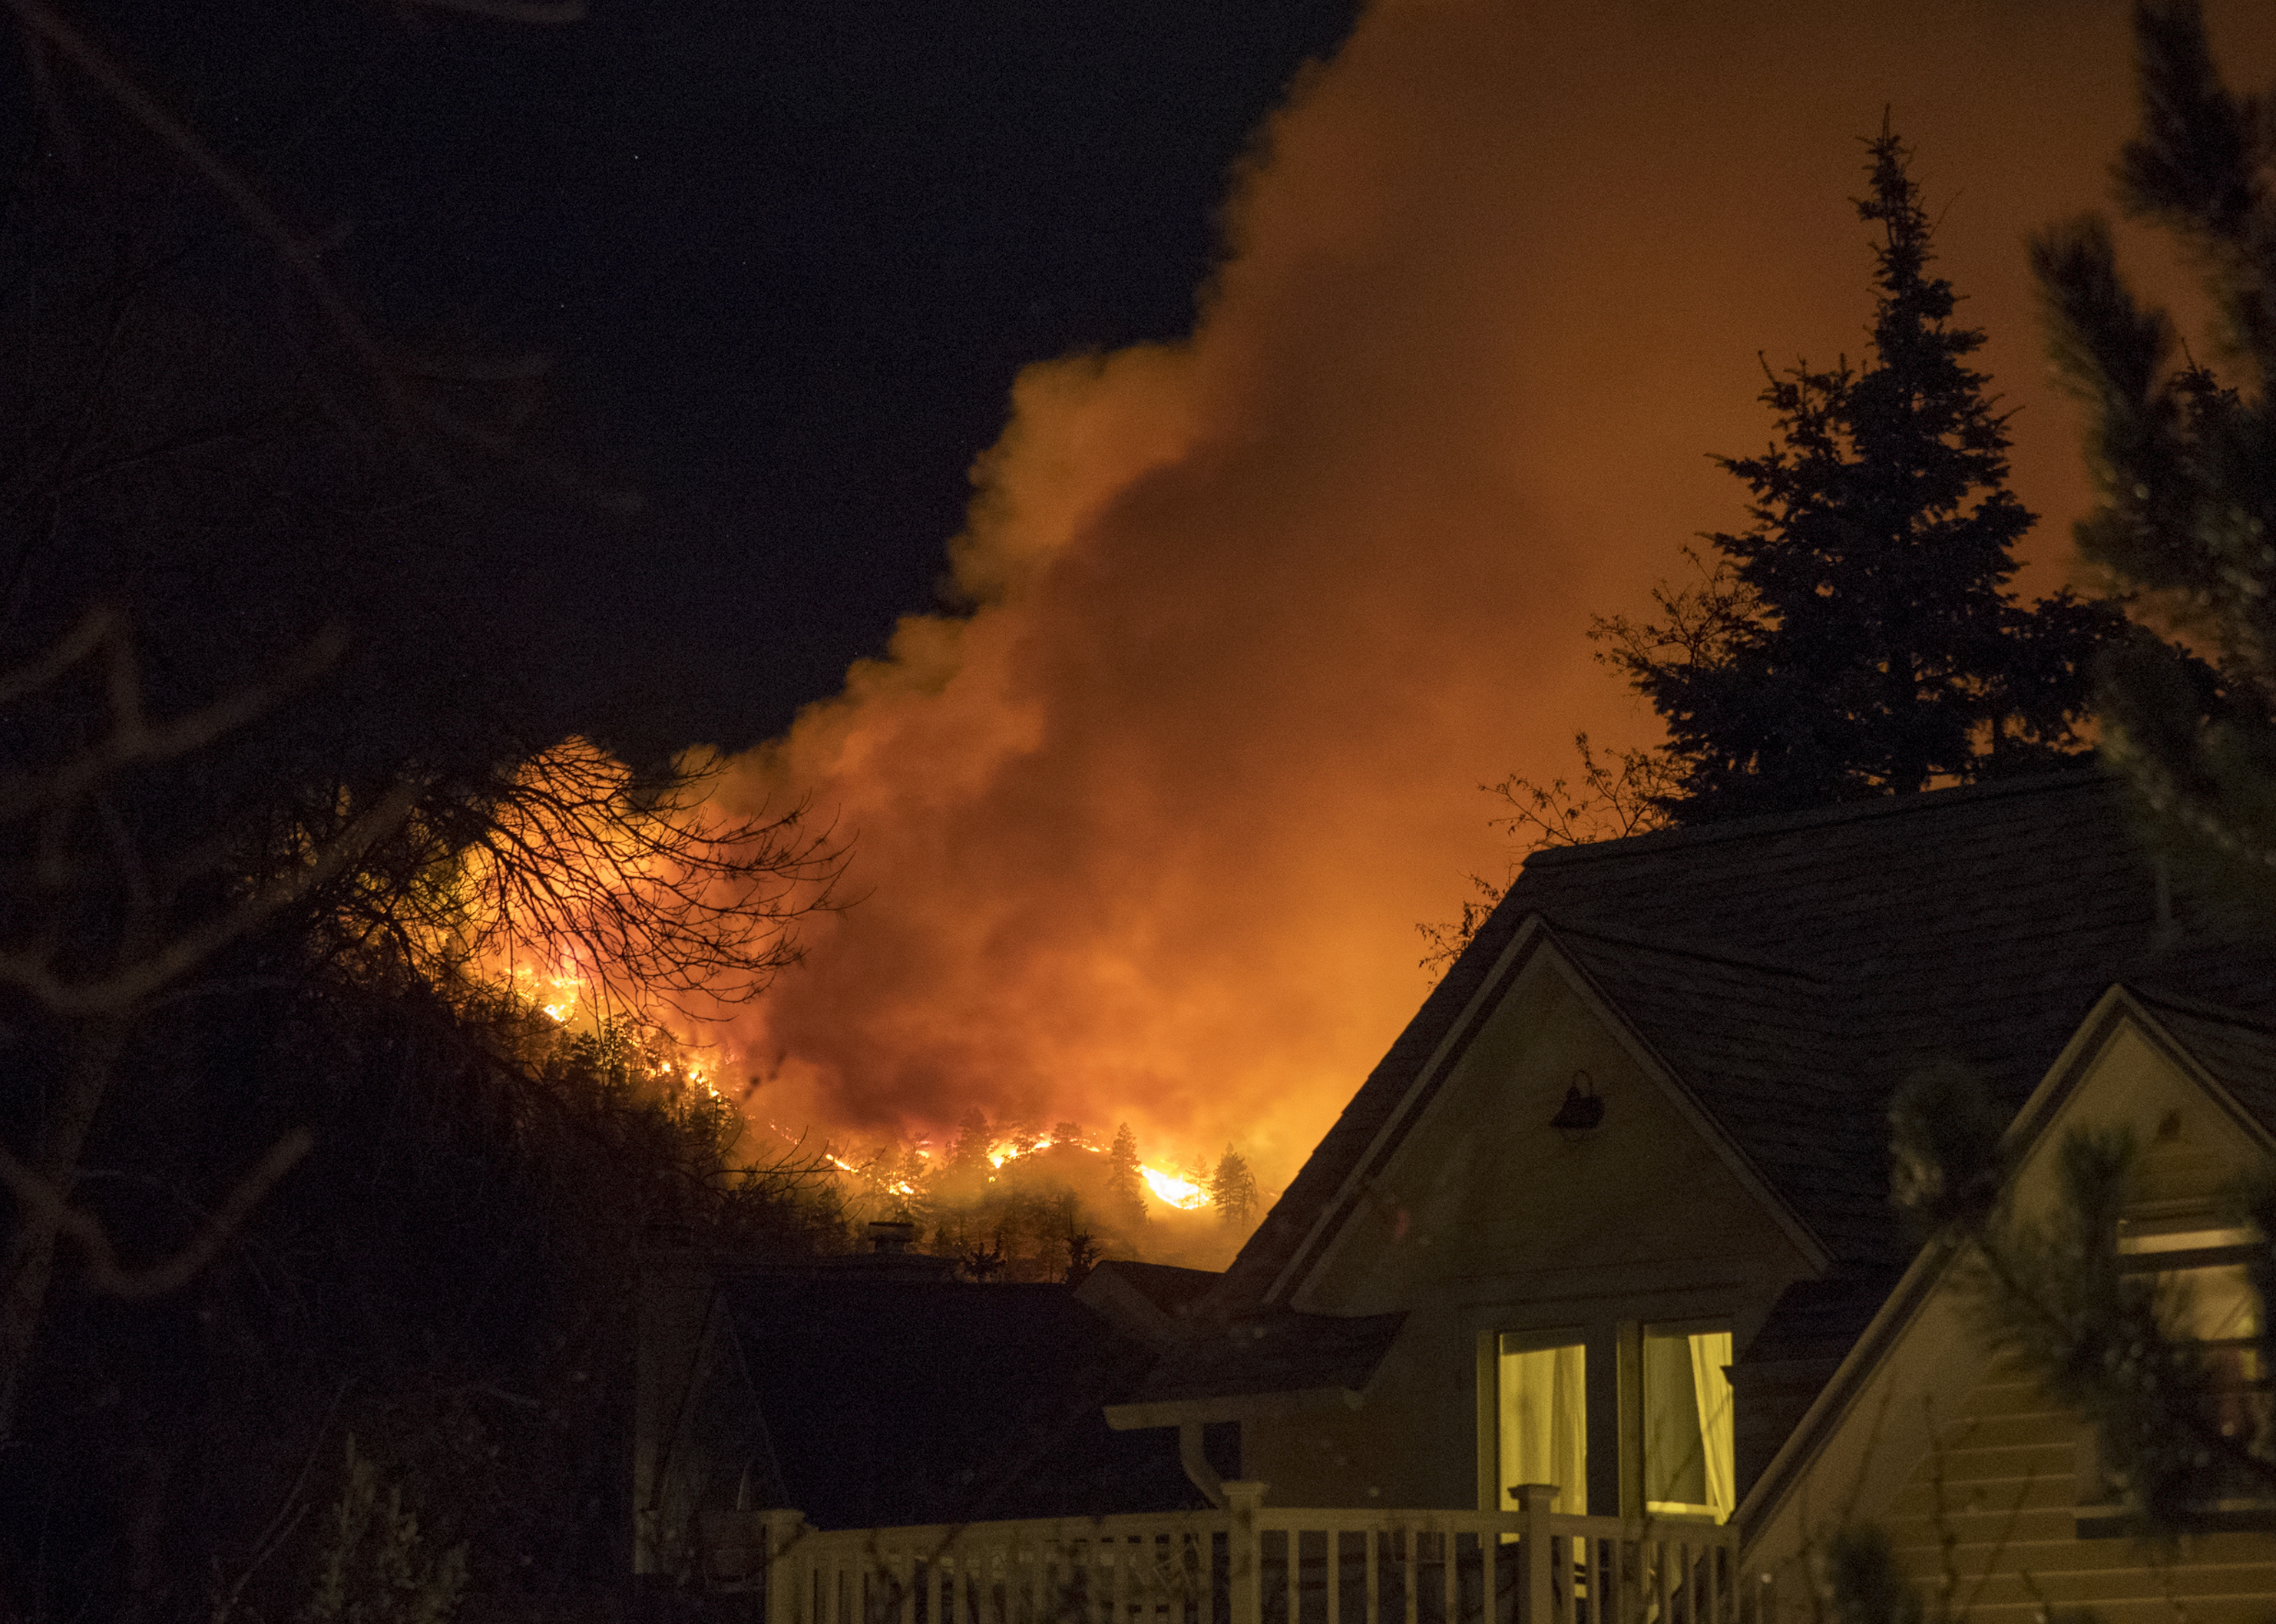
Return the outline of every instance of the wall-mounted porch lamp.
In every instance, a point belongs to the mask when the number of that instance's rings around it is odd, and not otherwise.
[[[1578,1142],[1601,1127],[1605,1103],[1594,1091],[1592,1081],[1585,1070],[1576,1071],[1561,1104],[1549,1124],[1570,1142]]]

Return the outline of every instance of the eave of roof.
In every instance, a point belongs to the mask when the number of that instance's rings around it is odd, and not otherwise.
[[[2170,1034],[2181,1051],[2199,1067],[2218,1097],[2224,1094],[2240,1116],[2264,1137],[2276,1135],[2276,1025],[2263,1018],[2211,1004],[2153,985],[2134,985],[2127,989],[2144,1014]]]

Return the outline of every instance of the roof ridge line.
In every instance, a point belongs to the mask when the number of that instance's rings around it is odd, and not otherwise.
[[[2014,795],[2045,793],[2117,780],[2098,765],[2052,772],[1979,781],[1902,794],[1892,793],[1796,811],[1766,813],[1717,823],[1665,828],[1620,839],[1544,847],[1529,854],[1521,868],[1542,862],[1552,867],[1630,855],[1636,852],[1688,846],[1704,846],[1870,818],[1902,816],[1938,809],[1959,801],[1994,800]]]
[[[2276,1036],[2276,1022],[2254,1016],[2231,1006],[2163,990],[2127,977],[2118,983],[2133,997],[2145,1004],[2178,1013],[2212,1021],[2270,1036]]]

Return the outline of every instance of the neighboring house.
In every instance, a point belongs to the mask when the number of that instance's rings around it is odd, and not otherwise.
[[[797,1506],[809,1528],[828,1530],[1041,1516],[1172,1512],[1208,1504],[1180,1462],[1175,1437],[1110,1430],[1102,1412],[1152,1364],[1181,1303],[1218,1276],[1141,1264],[1111,1265],[1082,1294],[1052,1285],[973,1284],[956,1279],[952,1260],[907,1253],[899,1226],[882,1225],[874,1251],[801,1265],[745,1265],[683,1251],[664,1252],[643,1275],[634,1451],[635,1571],[685,1576],[702,1567],[702,1520],[705,1514]],[[1211,1438],[1230,1471],[1233,1437]]]
[[[1979,1620],[2034,1624],[2053,1611],[2089,1608],[2102,1620],[2262,1620],[2276,1606],[2276,1502],[2225,1502],[2177,1547],[2141,1540],[2101,1463],[2091,1430],[2050,1404],[2029,1378],[1991,1359],[1971,1318],[1952,1254],[1932,1248],[1917,1255],[1741,1506],[1752,1564],[1788,1567],[1845,1515],[1879,1520],[1923,1575],[1953,1575],[1954,1602]],[[2224,1197],[2276,1156],[2276,1031],[2234,1011],[2119,985],[2095,1004],[2018,1113],[2009,1140],[2020,1157],[2011,1198],[2027,1213],[2050,1203],[2063,1145],[2075,1130],[2125,1127],[2142,1151],[2136,1188],[2115,1239],[2128,1264],[2188,1281],[2193,1328],[2237,1377],[2237,1419],[2265,1422],[2268,1384],[2256,1379],[2257,1308],[2244,1273],[2256,1238],[2225,1210]]]
[[[1536,854],[1223,1277],[1165,1329],[1149,1370],[1116,1383],[1105,1418],[1128,1436],[1179,1437],[1187,1476],[1222,1510],[1216,1523],[1129,1522],[1127,1539],[1210,1578],[1180,1617],[1332,1623],[1362,1590],[1417,1624],[1427,1615],[1703,1621],[1771,1601],[1800,1617],[1808,1586],[1758,1590],[1847,1515],[1888,1520],[1914,1564],[1987,1617],[2089,1603],[2108,1616],[2241,1617],[2276,1603],[2276,1522],[2255,1507],[2163,1554],[2126,1536],[2076,1425],[1991,1365],[1967,1324],[1942,1252],[1922,1255],[1889,1203],[1888,1101],[1923,1067],[1963,1066],[2014,1112],[2027,1203],[2070,1126],[2128,1122],[2151,1149],[2142,1199],[2124,1241],[2147,1268],[2197,1267],[2207,1315],[2238,1308],[2234,1243],[2212,1216],[2219,1189],[2276,1145],[2276,942],[2268,902],[2170,873],[2135,835],[2116,787],[2086,771]],[[777,1619],[835,1624],[852,1597],[907,1597],[907,1575],[1058,1572],[1008,1522],[982,1560],[979,1529],[929,1535],[936,1560],[872,1531],[864,1548],[817,1546],[767,1603]],[[1238,1427],[1238,1479],[1210,1456],[1208,1428]]]

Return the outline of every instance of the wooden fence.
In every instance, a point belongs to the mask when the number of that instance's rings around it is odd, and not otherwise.
[[[1742,1573],[1735,1529],[1684,1520],[1630,1521],[1551,1514],[1553,1487],[1530,1484],[1519,1491],[1523,1509],[1505,1513],[1266,1507],[1263,1484],[1227,1483],[1225,1507],[1192,1513],[826,1531],[808,1528],[794,1510],[708,1515],[702,1541],[712,1585],[762,1596],[764,1624],[1772,1624],[1769,1578]]]

